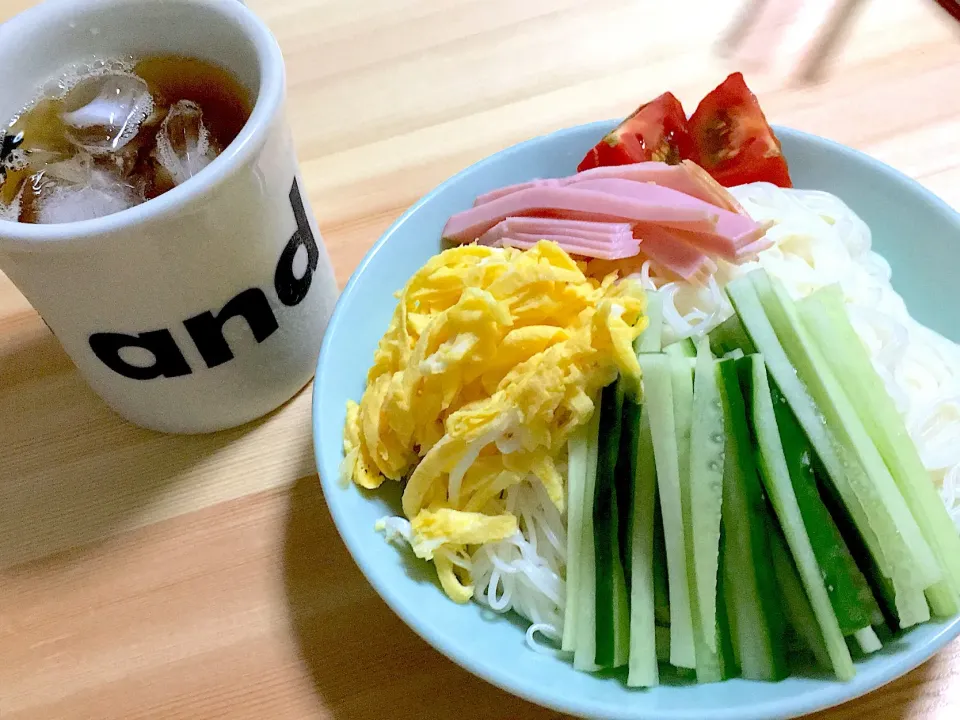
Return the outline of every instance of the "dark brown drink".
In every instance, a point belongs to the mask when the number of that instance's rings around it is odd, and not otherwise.
[[[0,152],[0,218],[29,223],[61,223],[100,217],[140,204],[181,184],[204,168],[237,137],[253,110],[248,92],[230,73],[215,65],[200,60],[173,56],[82,62],[59,78],[52,92],[46,91],[8,124]]]

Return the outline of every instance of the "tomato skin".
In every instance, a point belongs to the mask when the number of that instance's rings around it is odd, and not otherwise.
[[[793,187],[786,161],[782,154],[780,143],[767,122],[756,97],[747,86],[740,72],[732,74],[702,100],[689,120],[689,129],[696,145],[695,161],[726,187],[752,182],[770,182],[781,187]]]
[[[614,166],[654,160],[675,164],[693,155],[694,147],[688,128],[686,116],[679,100],[672,93],[667,92],[640,107],[587,153],[576,170],[581,171],[600,166]]]

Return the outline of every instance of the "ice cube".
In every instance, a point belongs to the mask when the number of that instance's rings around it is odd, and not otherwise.
[[[78,155],[65,161],[51,165],[27,180],[19,198],[20,221],[47,224],[75,222],[113,214],[143,202],[142,193],[137,187],[127,182],[116,173],[101,168],[94,164],[89,156]]]
[[[117,152],[135,138],[141,126],[154,112],[155,104],[146,82],[142,79],[133,75],[110,73],[89,78],[76,85],[63,99],[65,112],[61,116],[66,128],[66,133],[72,142],[93,154],[101,154]]]
[[[192,101],[182,100],[171,106],[156,136],[155,159],[170,176],[173,185],[179,185],[198,173],[217,157],[222,150],[203,122],[202,108]]]
[[[102,186],[76,186],[64,185],[58,186],[46,194],[39,204],[38,223],[49,224],[74,222],[102,217],[116,213],[134,206],[140,203],[130,188]]]

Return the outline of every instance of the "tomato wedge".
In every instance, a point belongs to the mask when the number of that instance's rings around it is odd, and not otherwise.
[[[629,117],[591,149],[578,166],[579,171],[601,166],[623,165],[652,160],[675,164],[692,155],[693,144],[688,130],[686,116],[679,100],[669,91],[641,106]]]
[[[740,72],[731,75],[701,101],[689,122],[689,130],[697,147],[693,159],[720,183],[727,187],[752,182],[766,181],[782,187],[792,187],[786,161],[782,154],[780,143],[768,123],[755,96],[747,86]]]

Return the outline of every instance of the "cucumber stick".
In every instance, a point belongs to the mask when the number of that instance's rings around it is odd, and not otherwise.
[[[659,683],[656,642],[655,611],[655,576],[654,545],[656,490],[657,482],[653,441],[648,412],[642,412],[639,420],[637,445],[634,453],[635,461],[635,471],[630,550],[631,565],[630,582],[629,667],[627,684],[632,687],[652,687]]]
[[[664,352],[671,356],[678,357],[695,358],[697,355],[697,346],[691,338],[685,338],[669,345],[664,348]]]
[[[849,636],[871,626],[872,622],[882,622],[882,615],[865,577],[861,573],[819,493],[814,475],[812,450],[807,439],[778,389],[771,388],[772,401],[780,438],[792,485],[806,530],[839,624],[844,636]]]
[[[780,595],[777,590],[769,543],[768,511],[755,461],[753,444],[748,425],[747,413],[734,360],[723,360],[718,363],[720,395],[724,413],[725,437],[725,457],[723,478],[722,553],[724,596],[734,657],[745,679],[772,681],[786,677],[788,669],[784,642]]]
[[[709,340],[704,337],[697,348],[692,405],[693,415],[690,442],[689,493],[690,517],[686,537],[688,584],[691,590],[696,651],[697,679],[701,682],[715,682],[723,679],[718,638],[717,588],[720,544],[724,454],[725,443],[723,415],[720,402],[716,363],[710,350]]]
[[[752,354],[756,351],[738,316],[734,314],[709,333],[712,350],[716,355],[725,356],[738,350],[745,354]]]
[[[691,500],[691,439],[693,423],[693,407],[694,393],[692,360],[685,354],[677,353],[671,359],[671,374],[674,408],[674,420],[677,443],[681,506],[681,512],[684,534],[684,561],[689,600],[692,638],[694,646],[694,670],[696,663],[697,627],[697,603],[694,561],[692,549],[692,536],[693,520]]]
[[[654,597],[655,617],[657,625],[669,629],[670,621],[669,588],[668,568],[661,502],[655,502],[653,510],[654,516]],[[659,498],[659,480],[658,483],[658,494]]]
[[[568,441],[568,460],[567,505],[568,519],[567,548],[566,599],[561,647],[563,651],[573,651],[576,645],[578,601],[581,582],[580,577],[582,550],[582,533],[575,530],[583,526],[583,505],[588,456],[590,422],[575,429]]]
[[[751,278],[756,273],[751,273],[728,284],[726,290],[753,345],[763,354],[770,373],[799,421],[870,555],[882,574],[897,583],[898,607],[903,625],[922,621],[926,604],[923,592],[910,567],[910,551],[897,529],[878,489],[849,450],[834,435],[835,418],[827,423],[804,384],[821,383],[817,376],[821,369],[809,360],[795,363],[788,357],[771,321],[767,316]],[[786,337],[783,344],[792,344],[795,357],[804,353],[796,337]],[[781,315],[778,329],[786,335],[785,326],[790,323]]]
[[[825,643],[833,670],[837,678],[845,682],[854,676],[853,663],[834,611],[796,499],[778,431],[766,368],[762,356],[753,355],[737,361],[741,371],[741,381],[750,385],[752,427],[758,448],[762,480],[790,550]]]
[[[828,670],[831,666],[830,658],[814,613],[800,579],[795,565],[781,533],[778,529],[772,527],[770,535],[770,544],[776,578],[786,613],[794,630],[813,655],[818,665]]]
[[[764,272],[749,274],[765,312],[775,326],[778,336],[789,339],[785,346],[795,368],[808,367],[812,372],[804,372],[804,380],[837,439],[847,464],[861,470],[875,491],[883,511],[884,526],[899,534],[901,547],[905,552],[902,563],[893,562],[898,574],[892,576],[896,593],[897,612],[903,627],[929,620],[930,612],[922,591],[944,579],[931,549],[877,449],[859,418],[845,391],[830,368],[829,363],[806,331],[795,305],[781,284]]]
[[[670,631],[669,626],[655,625],[655,638],[657,658],[658,662],[669,663],[670,653]]]
[[[628,392],[623,396],[619,455],[617,459],[616,474],[617,497],[619,516],[619,545],[626,584],[630,588],[632,571],[632,529],[634,525],[633,515],[635,507],[634,497],[637,472],[639,437],[642,414],[642,406]]]
[[[586,442],[586,461],[583,486],[583,498],[581,502],[580,553],[577,557],[581,561],[578,576],[575,638],[574,645],[574,667],[579,670],[593,671],[599,668],[596,662],[597,607],[596,598],[596,560],[594,534],[594,515],[593,510],[597,479],[599,429],[601,417],[600,398],[594,400],[595,409],[584,431]]]
[[[601,396],[597,472],[593,508],[596,567],[596,664],[603,668],[618,667],[627,664],[629,645],[629,612],[626,586],[620,551],[619,514],[616,478],[616,468],[620,445],[623,394],[622,383],[616,382],[605,387]]]
[[[689,586],[687,581],[683,513],[681,499],[680,464],[675,418],[674,395],[672,376],[672,359],[665,355],[641,353],[638,357],[644,376],[644,410],[649,412],[664,536],[667,564],[670,617],[670,663],[676,667],[696,668]]]
[[[879,638],[873,628],[868,626],[855,633],[854,636],[859,646],[861,651],[865,654],[873,653],[882,649],[882,644]]]
[[[726,559],[722,550],[724,542],[724,534],[721,522],[720,546],[721,550],[718,560],[716,609],[717,617],[717,630],[718,658],[723,679],[737,677],[741,674],[737,652],[735,651],[730,621],[725,600],[727,593],[725,586],[728,576],[726,568]]]
[[[632,563],[633,515],[635,505],[633,501],[639,463],[643,460],[638,454],[641,413],[641,403],[631,392],[625,392],[623,402],[620,458],[618,458],[617,474],[618,497],[620,513],[620,546],[623,565],[628,588],[631,582]],[[648,326],[634,342],[634,348],[636,353],[652,352],[660,352],[663,323],[662,316],[662,298],[657,292],[647,292],[647,313]],[[652,462],[652,449],[649,461]]]
[[[662,296],[657,292],[646,292],[647,301],[646,314],[648,322],[647,326],[634,342],[634,350],[638,353],[655,353],[660,352],[661,348],[663,324],[663,305]]]
[[[880,453],[933,552],[943,575],[943,581],[927,589],[927,597],[934,613],[939,616],[950,616],[959,612],[958,601],[960,594],[960,537],[926,471],[915,445],[908,434],[902,418],[874,368],[864,347],[849,320],[840,288],[835,285],[820,290],[798,303],[801,319],[842,385],[846,389],[860,419]]]

